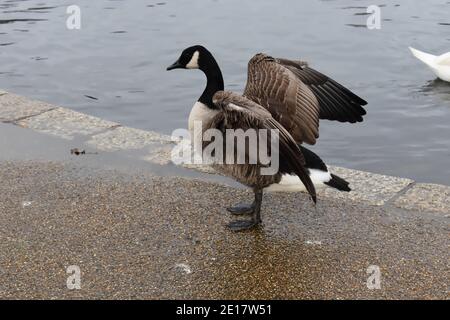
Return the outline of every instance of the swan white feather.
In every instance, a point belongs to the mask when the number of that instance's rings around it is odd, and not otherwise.
[[[450,82],[450,52],[437,56],[409,47],[409,48],[415,57],[423,62],[430,67],[430,68],[435,74],[440,79],[445,81]]]

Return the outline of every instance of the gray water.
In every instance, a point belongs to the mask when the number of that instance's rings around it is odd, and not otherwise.
[[[308,60],[310,65],[344,84],[369,102],[365,122],[353,125],[327,121],[321,122],[321,137],[313,149],[329,164],[412,178],[420,181],[450,184],[450,84],[435,80],[434,75],[409,53],[408,46],[438,54],[450,51],[450,0],[380,2],[382,23],[380,31],[366,29],[366,7],[374,1],[293,1],[244,0],[198,1],[124,1],[116,0],[38,1],[0,0],[0,88],[142,129],[171,133],[176,128],[185,127],[190,108],[202,91],[206,80],[200,72],[180,70],[166,72],[165,67],[173,62],[184,48],[193,44],[203,44],[213,52],[222,68],[227,89],[241,92],[245,84],[247,61],[258,51],[281,57]],[[81,30],[66,29],[66,7],[75,3],[81,7]]]

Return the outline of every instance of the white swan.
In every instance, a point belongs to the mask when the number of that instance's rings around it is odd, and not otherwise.
[[[423,62],[430,67],[430,69],[434,72],[436,76],[445,81],[450,82],[450,52],[437,56],[420,51],[411,47],[409,47],[414,56]]]

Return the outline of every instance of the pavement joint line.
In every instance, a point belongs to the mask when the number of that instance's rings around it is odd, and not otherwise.
[[[99,132],[117,125],[117,123],[65,108],[59,107],[48,112],[20,121],[16,121],[19,126],[21,126],[32,129],[39,132],[46,133],[68,140],[72,140],[78,136],[88,136]]]
[[[47,112],[52,111],[58,108],[59,107],[56,107],[49,109],[38,113],[26,116],[17,118],[12,120],[6,120],[1,122],[6,123],[11,123],[15,125],[19,125],[18,124],[17,122],[31,118],[41,115]]]
[[[119,124],[112,126],[104,129],[104,130],[83,136],[79,137],[79,142],[85,144],[93,137],[98,134],[101,134],[112,131],[120,127],[124,127],[120,124]],[[20,126],[20,125],[13,123],[14,124]],[[47,110],[50,111],[52,110]]]
[[[412,182],[399,191],[395,194],[388,200],[385,202],[384,206],[393,206],[397,199],[398,199],[404,195],[410,190],[416,186],[417,184],[417,182],[416,181],[412,181]]]
[[[69,109],[29,99],[15,94],[11,94],[11,99],[5,98],[6,107],[3,111],[4,123],[11,123],[20,127],[29,128],[37,132],[45,134],[52,134],[64,139],[73,134],[83,137],[83,142],[97,150],[105,152],[112,152],[119,151],[131,158],[136,158],[136,154],[130,153],[131,150],[142,150],[149,153],[143,158],[138,158],[150,163],[164,165],[172,164],[168,147],[175,142],[168,136],[155,132],[124,126],[119,123],[110,121]],[[350,182],[353,192],[345,193],[328,188],[320,190],[319,197],[345,201],[360,202],[375,206],[394,206],[398,208],[422,212],[430,210],[446,214],[450,213],[450,202],[447,198],[450,193],[450,186],[443,185],[419,183],[410,179],[390,176],[352,169],[330,166],[330,170]],[[208,168],[181,164],[186,168],[202,172]],[[31,114],[33,110],[43,107],[48,109]],[[27,115],[17,118],[13,117],[20,112]],[[35,125],[30,127],[26,120],[34,121]],[[10,94],[0,90],[0,97]],[[420,198],[414,198],[415,193],[420,194]],[[205,172],[211,173],[209,169]],[[50,115],[41,117],[45,114]],[[14,107],[17,102],[17,108]]]
[[[86,137],[83,142],[86,142],[94,136],[100,134],[106,133],[107,132],[112,131],[120,127],[123,127],[123,125],[119,123],[119,124],[114,125],[110,127],[104,129],[104,130],[94,133],[95,134],[86,135]]]
[[[29,99],[22,96],[17,95],[10,93],[7,93],[0,95],[0,121],[6,123],[10,123],[17,120],[21,118],[32,116],[36,116],[44,111],[48,111],[50,109],[57,108],[57,106],[53,105],[43,102]],[[4,91],[0,90],[0,94]]]
[[[422,212],[429,212],[445,215],[450,213],[450,188],[449,186],[430,183],[416,183],[414,186],[407,190],[404,194],[399,196],[393,203],[393,206],[405,209],[414,210]]]

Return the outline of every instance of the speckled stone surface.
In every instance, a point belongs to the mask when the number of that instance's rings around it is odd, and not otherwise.
[[[13,94],[0,91],[0,121],[9,122],[26,117],[37,115],[43,112],[56,108],[56,106],[52,105],[42,102],[29,100],[29,99]]]
[[[180,144],[180,141],[176,141],[169,144],[164,145],[164,146],[151,149],[150,153],[142,158],[143,160],[163,165],[168,164],[172,164],[180,166],[185,168],[194,170],[205,173],[212,174],[218,174],[212,167],[208,165],[196,164],[190,163],[185,161],[193,161],[193,156],[189,141],[185,141]],[[172,158],[172,154],[177,154],[180,160],[183,159],[183,162],[174,162]],[[179,155],[182,152],[187,152],[184,156]],[[186,145],[186,149],[183,151],[183,145]]]
[[[362,202],[373,205],[382,205],[394,197],[397,193],[401,191],[413,182],[413,180],[377,174],[361,171],[348,169],[339,167],[329,166],[330,171],[348,181],[352,190],[351,192],[341,192],[331,188],[325,188],[318,191],[319,197],[329,197],[337,199]]]
[[[111,151],[135,149],[140,149],[152,144],[159,143],[171,143],[171,137],[154,132],[126,127],[118,127],[113,130],[102,133],[92,136],[88,143],[88,144],[102,151]]]
[[[420,210],[441,213],[446,215],[450,215],[450,187],[448,186],[433,184],[416,184],[403,195],[398,198],[394,203],[397,207],[414,210]]]
[[[142,160],[146,161],[160,165],[166,165],[173,164],[171,160],[171,155],[174,145],[173,143],[164,143],[158,145],[154,144],[149,147],[149,150],[144,156],[140,157]]]
[[[118,124],[114,122],[103,120],[99,118],[91,116],[63,108],[56,108],[56,109],[43,113],[39,115],[21,120],[17,122],[18,125],[38,131],[61,137],[65,139],[71,139],[75,136],[80,135],[91,135],[113,127],[118,126]]]
[[[211,167],[212,166],[207,165],[189,164],[183,164],[182,166],[185,168],[199,171],[200,172],[211,174],[220,174]]]
[[[8,181],[0,185],[0,298],[5,299],[341,299],[448,299],[448,226],[444,217],[390,207],[371,206],[332,199],[321,201],[315,207],[306,194],[266,194],[263,203],[263,224],[259,229],[234,234],[225,225],[236,218],[227,213],[225,206],[252,199],[249,192],[218,184],[180,178],[151,176],[146,171],[129,174],[121,171],[89,168],[72,164],[40,162],[0,162],[0,181]],[[67,289],[67,266],[77,265],[81,271],[81,290]],[[381,289],[367,288],[368,268],[372,265],[379,266],[381,273]]]

